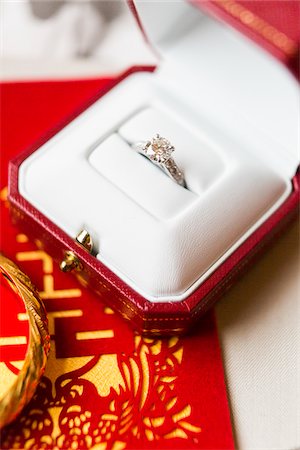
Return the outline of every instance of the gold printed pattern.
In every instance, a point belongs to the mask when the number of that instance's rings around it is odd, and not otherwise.
[[[112,310],[99,304],[106,322],[102,318],[103,329],[91,329],[83,322],[86,313],[81,303],[83,294],[81,290],[72,286],[68,289],[54,289],[55,284],[59,285],[55,278],[52,259],[42,251],[17,252],[17,259],[22,262],[40,261],[42,269],[42,290],[48,312],[52,345],[45,373],[32,400],[15,423],[4,430],[2,438],[2,448],[51,449],[61,448],[75,450],[92,449],[97,450],[106,449],[124,450],[129,442],[150,442],[174,439],[190,440],[195,444],[201,428],[190,420],[192,416],[192,406],[183,403],[174,391],[184,351],[181,340],[176,337],[162,340],[145,338],[130,331],[131,350],[124,353],[118,349],[121,344],[118,329],[111,320],[116,320]],[[74,330],[71,342],[76,350],[81,345],[87,344],[80,353],[65,354],[58,334],[63,324],[65,329],[76,320],[81,327]],[[92,354],[89,349],[97,342],[104,345],[102,354]],[[23,237],[16,239],[20,245],[25,245],[27,240]],[[27,320],[26,314],[19,314],[18,320]],[[113,324],[111,329],[106,324]]]
[[[276,47],[282,51],[288,56],[292,56],[296,55],[298,51],[298,47],[296,43],[285,34],[281,32],[267,22],[263,19],[250,11],[241,4],[233,0],[215,0],[216,3],[234,17],[236,18],[246,25],[255,32],[259,34]]]

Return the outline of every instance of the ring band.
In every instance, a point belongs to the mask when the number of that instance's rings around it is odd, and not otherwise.
[[[14,382],[4,394],[0,400],[0,428],[7,424],[16,418],[16,417],[33,396],[36,387],[44,371],[50,347],[50,338],[48,328],[48,323],[45,308],[35,288],[28,277],[11,261],[7,258],[0,254],[0,275],[5,279],[16,294],[21,297],[24,303],[28,317],[30,330],[29,337],[29,342],[23,366]]]
[[[175,147],[166,138],[162,137],[157,133],[151,140],[144,142],[140,142],[133,145],[134,149],[146,157],[156,165],[162,169],[172,180],[183,187],[186,187],[186,184],[183,173],[178,166],[171,154],[175,151]]]

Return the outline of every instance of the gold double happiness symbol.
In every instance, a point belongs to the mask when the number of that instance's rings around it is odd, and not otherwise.
[[[178,377],[178,369],[182,362],[183,352],[182,342],[176,337],[164,340],[144,338],[131,332],[133,347],[127,355],[121,351],[101,355],[56,357],[55,344],[55,324],[56,320],[69,320],[84,318],[83,308],[48,310],[49,322],[49,330],[53,340],[45,375],[41,382],[36,395],[13,427],[9,427],[3,437],[2,444],[3,448],[23,447],[26,442],[26,448],[34,447],[69,448],[75,450],[82,448],[122,450],[126,448],[126,440],[132,439],[153,441],[167,439],[180,438],[197,444],[201,428],[188,421],[192,414],[192,405],[182,403],[176,392],[176,384]],[[15,255],[18,262],[40,261],[42,269],[42,290],[40,295],[49,306],[57,300],[82,298],[82,290],[78,288],[62,289],[55,289],[52,258],[42,250],[20,251]],[[79,344],[85,341],[90,345],[94,340],[113,341],[116,333],[113,327],[103,330],[76,330],[75,341]],[[15,238],[21,246],[28,242],[28,238],[22,233]],[[110,308],[103,306],[104,315],[113,317],[114,313]],[[19,314],[18,319],[22,321],[27,319],[26,314]],[[20,367],[21,362],[13,362],[15,367]],[[46,407],[40,398],[47,398]],[[122,341],[118,340],[116,349],[120,347]]]

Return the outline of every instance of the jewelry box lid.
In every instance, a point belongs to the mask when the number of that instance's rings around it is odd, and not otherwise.
[[[288,0],[284,2],[272,1],[247,1],[225,0],[213,0],[205,1],[193,0],[193,3],[204,11],[230,25],[262,47],[287,66],[296,77],[299,78],[299,54],[300,32],[299,24],[300,16],[300,3]]]
[[[292,0],[288,0],[283,3],[275,1],[269,2],[255,2],[231,0],[191,0],[190,3],[204,12],[216,18],[233,27],[246,36],[258,44],[288,67],[298,79],[300,75],[299,70],[299,57],[300,35],[299,21],[300,19],[300,3]],[[138,23],[146,38],[149,36],[151,41],[152,37],[145,28],[145,23],[139,0],[128,0],[129,5],[137,19]],[[166,2],[170,8],[172,0]],[[151,42],[155,43],[155,39]]]
[[[299,165],[299,144],[298,137],[300,117],[299,98],[299,85],[295,77],[295,59],[298,55],[300,32],[298,25],[299,9],[293,2],[285,2],[284,6],[275,1],[272,9],[263,7],[262,2],[240,2],[225,0],[207,2],[179,0],[163,2],[151,2],[129,1],[131,8],[145,37],[161,57],[161,62],[157,71],[167,86],[177,84],[177,89],[183,90],[192,97],[194,102],[203,101],[203,97],[211,97],[215,116],[223,123],[228,122],[228,114],[232,111],[235,116],[258,129],[266,138],[268,144],[262,143],[263,152],[271,159],[278,159],[280,169],[290,178],[294,175]],[[246,136],[245,132],[232,125],[235,130],[229,130]],[[292,70],[286,70],[283,62]],[[237,33],[232,25],[241,32]],[[222,20],[215,20],[212,15]]]

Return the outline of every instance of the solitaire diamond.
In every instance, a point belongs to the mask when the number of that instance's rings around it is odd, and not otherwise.
[[[153,161],[159,163],[163,163],[167,162],[170,158],[174,150],[174,146],[170,142],[170,141],[164,138],[157,134],[152,140],[147,142],[144,148],[145,154]]]
[[[144,156],[148,159],[154,164],[159,167],[174,181],[182,187],[186,187],[186,184],[183,172],[180,170],[171,154],[175,151],[175,147],[169,141],[158,134],[156,134],[152,139],[148,141],[133,143],[131,147]]]

